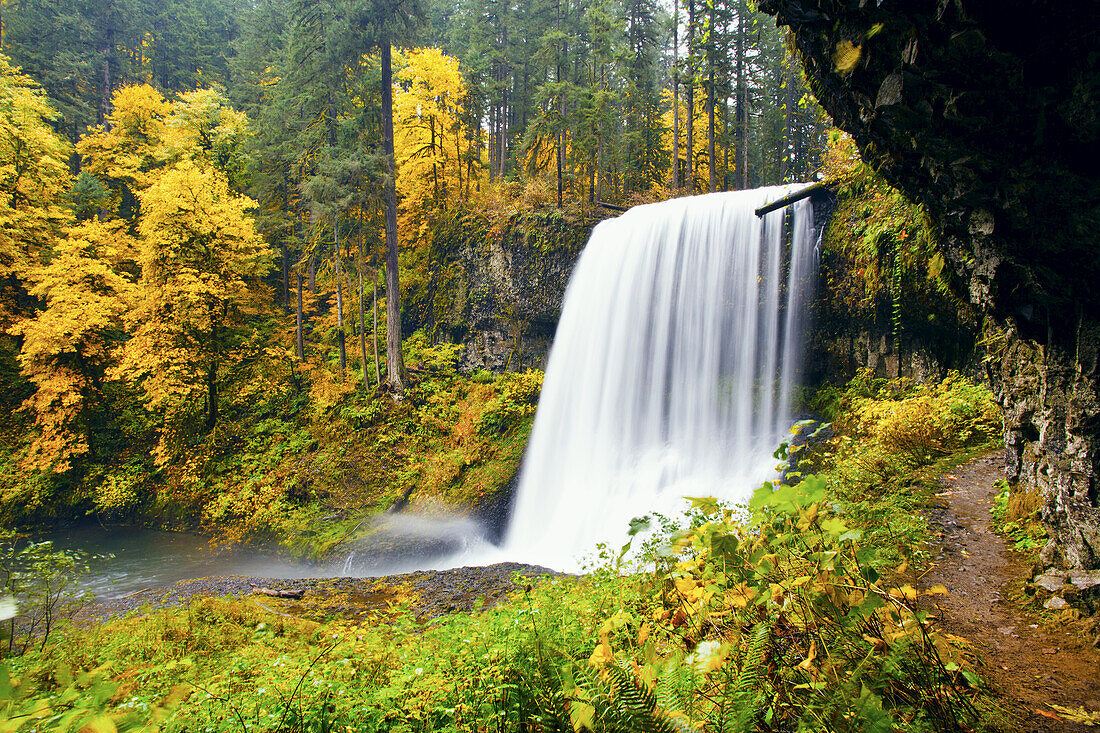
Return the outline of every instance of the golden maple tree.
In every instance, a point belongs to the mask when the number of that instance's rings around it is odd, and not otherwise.
[[[264,309],[272,300],[259,279],[271,269],[272,253],[257,232],[249,212],[256,203],[230,190],[225,175],[211,166],[184,160],[160,173],[140,195],[141,207],[139,257],[141,272],[132,309],[127,315],[127,325],[133,330],[112,373],[141,388],[148,409],[163,414],[166,426],[157,458],[163,462],[172,452],[167,438],[175,435],[182,422],[202,409],[207,427],[212,427],[218,420],[221,380],[234,361],[233,342],[246,313]]]
[[[35,317],[23,320],[10,330],[24,339],[19,357],[23,374],[37,389],[23,406],[35,414],[36,432],[23,462],[33,470],[63,472],[71,468],[73,459],[89,451],[88,413],[99,398],[101,384],[113,344],[121,337],[120,320],[134,289],[129,280],[114,271],[110,262],[129,238],[121,221],[106,223],[94,220],[73,227],[55,246],[48,264],[29,270],[30,293],[46,305]]]
[[[16,297],[9,289],[13,286],[19,290],[26,271],[40,262],[41,253],[50,246],[70,216],[63,199],[71,178],[67,163],[72,147],[52,129],[49,123],[56,115],[41,89],[31,80],[10,65],[6,57],[0,55],[0,278],[6,292],[0,292],[0,329],[10,325],[17,317]]]
[[[172,107],[157,90],[146,84],[121,87],[112,96],[112,112],[108,117],[109,125],[93,128],[77,145],[77,151],[81,156],[84,171],[118,188],[123,184],[133,193],[150,183],[151,172],[165,163],[166,155],[164,144],[168,130],[167,119]]]
[[[463,100],[467,92],[458,61],[435,48],[420,48],[402,53],[403,67],[394,75],[397,88],[394,98],[395,129],[394,134],[398,192],[401,199],[401,219],[399,230],[406,242],[424,241],[428,236],[431,219],[448,204],[458,200],[465,194],[470,172],[465,170],[470,151],[470,136],[463,122]]]

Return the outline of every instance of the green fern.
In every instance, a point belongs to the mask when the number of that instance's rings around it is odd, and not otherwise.
[[[737,678],[732,696],[736,710],[723,727],[724,733],[745,733],[751,730],[764,701],[764,671],[768,648],[771,641],[771,622],[760,622],[751,630],[748,651]]]
[[[625,670],[615,666],[609,666],[604,669],[606,681],[584,665],[575,665],[577,686],[584,691],[584,695],[595,710],[593,733],[690,733],[690,728],[662,712],[654,693]]]
[[[682,658],[673,658],[657,682],[656,689],[656,697],[658,705],[664,710],[687,712],[690,702],[690,694],[695,685],[694,672],[690,667],[682,663]]]

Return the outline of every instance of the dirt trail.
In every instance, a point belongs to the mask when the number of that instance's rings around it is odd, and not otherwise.
[[[1024,731],[1094,731],[1098,730],[1037,712],[1053,715],[1052,703],[1076,709],[1082,705],[1089,711],[1100,710],[1100,652],[1054,625],[1044,626],[1007,599],[1012,584],[1029,573],[1023,562],[990,527],[990,509],[995,495],[994,482],[1003,476],[1003,460],[998,452],[969,462],[942,477],[941,505],[930,512],[931,527],[942,544],[936,566],[921,580],[925,587],[941,583],[949,589],[949,595],[937,602],[944,614],[944,630],[972,642],[985,664],[984,674],[1023,717]]]

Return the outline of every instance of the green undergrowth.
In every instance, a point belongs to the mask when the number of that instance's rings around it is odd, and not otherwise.
[[[409,385],[400,403],[376,391],[365,395],[346,387],[327,400],[314,396],[311,413],[300,427],[276,420],[257,442],[261,450],[236,452],[210,487],[212,498],[203,509],[204,524],[228,540],[276,539],[295,554],[321,556],[359,531],[366,519],[395,505],[441,504],[451,511],[478,511],[499,501],[516,472],[523,454],[541,387],[542,373],[534,370],[498,375],[482,372],[464,376],[455,370],[462,347],[446,344],[431,346],[420,332],[405,341],[406,360],[410,367]]]
[[[875,544],[899,563],[920,563],[927,560],[925,508],[934,502],[934,494],[941,490],[937,477],[945,470],[1000,445],[1002,429],[1001,415],[989,390],[953,372],[939,383],[916,384],[908,380],[877,379],[864,369],[844,389],[828,388],[818,394],[815,404],[833,423],[837,436],[809,458],[810,465],[826,474],[830,495],[843,506],[843,513],[873,533]]]
[[[824,444],[778,451],[798,465],[785,481],[762,485],[747,507],[729,507],[709,498],[694,499],[691,524],[647,543],[637,571],[623,573],[618,548],[604,548],[604,564],[582,578],[517,579],[513,600],[486,611],[419,622],[401,605],[392,605],[364,624],[335,619],[321,624],[293,617],[294,601],[199,598],[185,608],[155,611],[98,625],[65,627],[43,649],[9,661],[7,675],[0,670],[0,712],[10,720],[2,730],[377,731],[925,731],[1012,730],[977,672],[968,643],[938,630],[935,615],[922,609],[947,589],[917,583],[924,536],[920,508],[932,479],[919,472],[988,444],[995,436],[988,392],[953,374],[944,384],[924,387],[857,380],[843,392],[835,419],[838,435]]]
[[[1025,554],[1034,554],[1043,547],[1047,539],[1047,532],[1041,521],[1041,512],[1043,501],[1041,490],[1034,488],[1025,488],[1001,478],[996,485],[997,491],[991,511],[994,529],[1008,540],[1014,549]]]

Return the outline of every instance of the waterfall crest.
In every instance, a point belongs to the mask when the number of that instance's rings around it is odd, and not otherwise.
[[[675,516],[685,507],[684,496],[713,496],[737,500],[745,497],[774,471],[772,452],[789,425],[790,402],[801,359],[802,323],[813,275],[812,205],[806,200],[796,204],[788,227],[782,209],[759,219],[753,210],[801,188],[796,185],[682,198],[638,207],[596,226],[568,286],[503,550],[510,558],[570,569],[600,541],[619,547],[631,518],[653,511]]]

